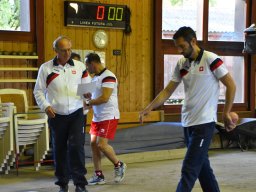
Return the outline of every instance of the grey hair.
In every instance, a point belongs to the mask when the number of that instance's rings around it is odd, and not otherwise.
[[[56,50],[59,48],[58,45],[59,42],[64,39],[68,40],[70,43],[71,41],[68,37],[64,36],[60,36],[56,38],[53,43],[53,49]]]

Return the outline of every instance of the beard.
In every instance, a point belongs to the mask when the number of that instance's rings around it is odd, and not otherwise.
[[[191,56],[193,52],[193,48],[191,44],[192,43],[189,43],[189,47],[187,51],[183,53],[183,56],[186,58],[190,58],[190,56]]]

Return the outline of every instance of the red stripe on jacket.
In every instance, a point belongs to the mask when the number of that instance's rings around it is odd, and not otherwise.
[[[82,78],[85,78],[89,76],[87,75],[89,75],[87,70],[85,70],[84,72],[83,70]]]
[[[116,82],[116,78],[114,77],[108,76],[110,77],[105,77],[102,81],[102,83],[108,82],[112,82],[115,83]]]
[[[181,68],[180,73],[181,78],[185,76],[188,72],[187,70],[183,69],[182,70]]]
[[[48,87],[51,82],[58,76],[60,75],[56,73],[51,73],[47,78],[46,83],[46,87]]]
[[[220,59],[218,58],[214,60],[210,66],[210,70],[213,71],[219,67],[219,66],[223,64],[223,61]]]

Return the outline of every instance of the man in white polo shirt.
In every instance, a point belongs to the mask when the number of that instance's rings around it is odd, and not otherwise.
[[[75,192],[87,192],[85,185],[87,185],[87,181],[85,177],[86,172],[85,165],[85,154],[84,150],[85,136],[84,130],[86,117],[83,113],[83,100],[77,94],[77,90],[78,84],[91,82],[91,79],[85,66],[82,62],[71,59],[71,40],[64,36],[59,36],[53,43],[53,47],[56,53],[56,57],[53,59],[41,65],[34,90],[34,95],[37,103],[41,109],[47,113],[49,120],[49,126],[51,129],[51,134],[53,143],[53,147],[55,168],[55,176],[58,178],[55,184],[60,186],[60,192],[68,192],[68,186],[70,174],[76,186]],[[70,173],[69,173],[67,156],[69,156]]]
[[[184,103],[182,107],[182,124],[184,128],[184,134],[187,147],[186,155],[183,162],[181,179],[177,187],[176,192],[191,192],[195,182],[198,178],[204,192],[220,192],[219,188],[208,158],[208,150],[215,128],[215,123],[217,120],[217,109],[219,94],[219,80],[226,86],[226,99],[223,114],[223,119],[226,129],[230,130],[235,127],[229,114],[232,108],[236,87],[233,80],[219,56],[211,52],[204,50],[198,46],[195,32],[189,27],[182,27],[173,35],[174,42],[179,51],[184,57],[178,61],[171,80],[164,90],[161,91],[158,95],[140,114],[141,121],[143,121],[143,117],[149,113],[152,110],[160,106],[170,97],[181,81],[184,83],[185,95]]]
[[[92,93],[85,94],[85,98],[89,99],[88,106],[93,108],[93,119],[91,125],[90,131],[91,137],[91,144],[93,160],[95,172],[93,177],[87,181],[89,185],[104,184],[105,180],[104,176],[102,172],[101,163],[101,152],[112,162],[114,166],[115,176],[114,180],[118,183],[124,179],[126,168],[126,164],[120,161],[117,157],[113,148],[108,143],[108,139],[113,140],[116,132],[118,122],[120,115],[118,105],[118,84],[116,76],[109,70],[104,67],[101,63],[100,58],[96,53],[91,53],[86,56],[86,65],[88,69],[89,73],[94,74],[92,81],[96,83],[96,90]]]

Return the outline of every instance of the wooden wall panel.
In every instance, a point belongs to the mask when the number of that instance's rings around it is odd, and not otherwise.
[[[4,46],[4,42],[2,41],[0,41],[0,50],[3,50]],[[4,71],[0,71],[0,77],[4,77]],[[0,83],[0,89],[4,88],[4,84],[2,83]],[[0,66],[2,66],[3,68],[4,62],[0,60]]]
[[[139,111],[151,101],[153,97],[153,15],[153,0],[145,0],[141,1],[129,0],[107,0],[99,1],[103,3],[127,5],[131,10],[131,22],[132,34],[123,36],[123,30],[105,29],[109,36],[109,44],[106,49],[99,50],[93,45],[92,38],[93,35],[96,30],[95,28],[77,27],[64,27],[64,5],[63,0],[45,0],[45,61],[52,59],[56,55],[52,49],[52,41],[60,35],[66,35],[71,38],[73,49],[80,49],[101,51],[105,51],[106,55],[106,66],[117,75],[119,82],[119,99],[120,111],[124,112]],[[122,56],[116,56],[113,55],[113,49],[122,49]],[[100,2],[94,0],[85,0],[83,2]],[[127,43],[125,47],[123,47],[123,43]]]
[[[140,74],[139,69],[141,66],[141,54],[143,49],[141,45],[141,39],[139,39],[140,33],[143,32],[139,30],[142,28],[136,28],[138,27],[138,23],[140,23],[142,18],[139,19],[138,15],[141,15],[137,12],[144,9],[142,7],[138,7],[141,1],[136,1],[130,0],[131,14],[131,24],[132,32],[128,39],[129,47],[128,45],[130,51],[128,56],[127,54],[127,65],[126,63],[129,72],[129,76],[127,73],[127,86],[125,87],[125,91],[126,93],[130,92],[127,95],[128,98],[124,99],[129,103],[125,103],[126,108],[124,110],[129,109],[132,111],[136,111],[136,107],[138,102],[141,98],[142,91],[137,92],[137,87],[142,85],[138,78],[139,72]],[[134,102],[129,102],[129,101],[133,101]]]
[[[36,45],[33,43],[22,42],[14,41],[0,41],[0,51],[5,52],[15,52],[18,54],[21,52],[36,52]],[[0,82],[0,87],[1,89],[6,88],[11,88],[22,89],[26,91],[27,92],[29,105],[34,105],[34,101],[33,94],[34,83],[10,82],[6,83]],[[37,60],[15,59],[6,59],[0,58],[0,66],[1,68],[6,67],[10,68],[17,67],[29,67],[27,66],[35,67],[37,66],[36,61]],[[5,70],[7,71],[1,71],[0,74],[0,78],[3,79],[26,79],[31,77],[34,76],[31,72],[21,71],[9,71]]]
[[[154,90],[154,73],[153,68],[154,70],[153,61],[153,35],[150,34],[153,33],[153,14],[147,14],[144,11],[142,16],[143,18],[143,34],[145,34],[143,37],[142,47],[144,47],[143,52],[143,60],[142,62],[146,64],[151,64],[151,66],[153,66],[148,68],[148,65],[143,65],[143,71],[142,82],[147,81],[148,83],[143,84],[143,88],[142,86],[143,92],[142,91],[143,97],[142,104],[144,107],[149,104],[147,103],[153,99],[154,95],[152,90]],[[143,1],[144,5],[144,9],[148,10],[147,12],[153,13],[153,1]]]

